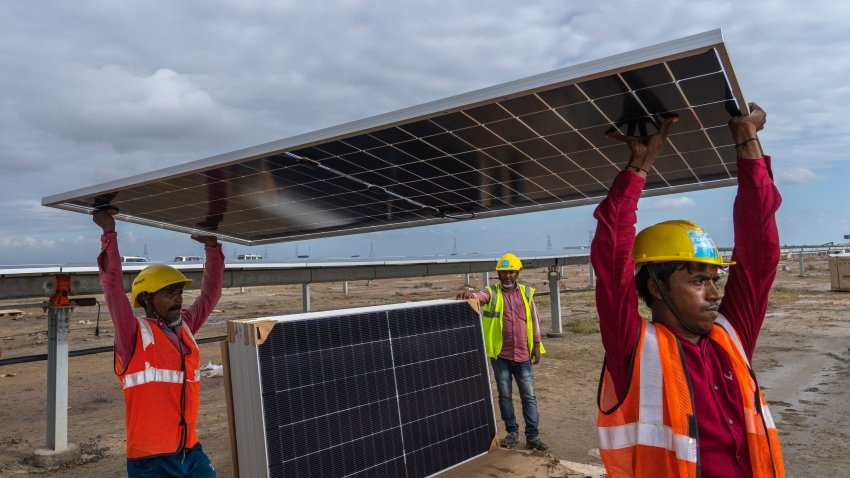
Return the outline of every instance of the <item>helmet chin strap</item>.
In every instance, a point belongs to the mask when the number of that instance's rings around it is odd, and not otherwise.
[[[151,305],[150,306],[147,299],[151,295],[145,292],[145,297],[143,301],[144,307],[147,314],[151,314],[157,319],[168,326],[168,327],[173,329],[175,327],[182,324],[182,315],[176,320],[170,323],[165,320],[161,315],[157,313],[156,309]]]
[[[657,272],[652,263],[646,264],[649,274],[660,294],[662,299],[669,309],[677,319],[683,329],[695,335],[700,336],[706,335],[706,334],[696,329],[693,325],[686,321],[684,319],[673,304],[661,282],[658,277]]]

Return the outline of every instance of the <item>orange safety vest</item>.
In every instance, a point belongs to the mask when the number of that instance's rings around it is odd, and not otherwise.
[[[173,345],[153,319],[137,318],[138,326],[133,354],[126,366],[120,356],[115,355],[115,371],[122,386],[125,402],[125,414],[127,433],[127,458],[137,458],[176,453],[185,448],[191,448],[199,442],[196,429],[200,387],[200,363],[198,346],[187,326],[181,327],[181,341],[191,352],[184,357]]]
[[[624,399],[619,401],[607,367],[603,366],[597,400],[599,408],[597,423],[601,456],[609,477],[699,477],[700,462],[693,392],[680,344],[674,334],[665,327],[642,320],[640,335],[632,359],[632,370]],[[781,478],[785,476],[778,435],[766,401],[758,385],[737,333],[726,318],[720,314],[708,336],[724,349],[730,358],[741,391],[752,472],[755,478],[770,477]]]

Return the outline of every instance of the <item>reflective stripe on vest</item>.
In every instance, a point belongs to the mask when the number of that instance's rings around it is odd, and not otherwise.
[[[724,316],[719,313],[714,326],[710,332],[709,337],[723,348],[729,356],[733,368],[733,372],[738,378],[738,385],[743,401],[744,419],[750,453],[750,460],[754,477],[769,476],[784,477],[784,465],[777,431],[765,397],[758,385],[736,330]]]
[[[599,437],[600,449],[619,449],[641,445],[666,449],[675,452],[677,459],[697,463],[697,445],[695,439],[685,436],[672,433],[672,428],[662,425],[653,425],[637,422],[615,427],[600,427],[598,431]]]
[[[157,368],[148,366],[145,370],[124,375],[121,379],[122,385],[122,389],[127,389],[136,386],[152,382],[182,383],[184,375],[183,371]],[[153,333],[146,319],[137,318],[140,328],[143,350],[147,350],[150,345],[154,343]],[[190,382],[196,382],[200,380],[201,373],[199,369],[195,369],[192,378],[186,380]],[[193,343],[197,346],[196,342],[191,334],[186,334],[191,338]]]
[[[715,324],[719,326],[723,329],[735,345],[739,353],[741,358],[748,368],[751,369],[748,358],[744,351],[740,338],[732,325],[722,314],[718,314]],[[760,391],[759,392],[762,402],[761,407],[763,418],[765,422],[765,427],[769,429],[775,429],[775,425],[767,403]],[[753,406],[747,406],[751,401],[745,401],[745,415],[751,416],[758,413]],[[754,383],[751,391],[755,391]]]

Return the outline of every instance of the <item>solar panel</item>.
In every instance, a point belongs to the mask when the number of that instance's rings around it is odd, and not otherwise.
[[[229,363],[239,476],[383,477],[404,476],[411,478],[430,476],[487,452],[496,432],[493,407],[479,314],[465,302],[441,300],[407,304],[342,310],[229,323]],[[269,334],[255,346],[253,340],[259,329]]]
[[[736,179],[734,146],[726,125],[729,117],[747,109],[719,30],[681,39],[306,134],[109,183],[44,198],[43,205],[83,212],[108,204],[121,208],[119,219],[187,232],[207,231],[229,241],[251,245],[391,229],[592,204],[603,199],[612,180],[629,156],[626,146],[604,135],[611,127],[630,134],[652,134],[662,118],[676,113],[680,118],[648,179],[646,194],[652,195],[733,185]]]

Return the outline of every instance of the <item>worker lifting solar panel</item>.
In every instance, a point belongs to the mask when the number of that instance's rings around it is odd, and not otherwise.
[[[239,477],[428,477],[488,452],[497,432],[479,314],[467,302],[442,300],[415,303],[301,314],[274,318],[230,321],[228,327],[229,399],[231,403]]]
[[[645,196],[734,185],[736,176],[734,148],[726,124],[730,116],[747,109],[719,30],[708,32],[385,114],[113,182],[44,198],[43,205],[84,212],[109,204],[120,208],[119,219],[188,232],[209,231],[228,241],[250,245],[374,231],[577,206],[599,202],[628,157],[628,148],[604,135],[612,126],[631,134],[653,133],[661,118],[676,114],[680,118],[648,177]]]

